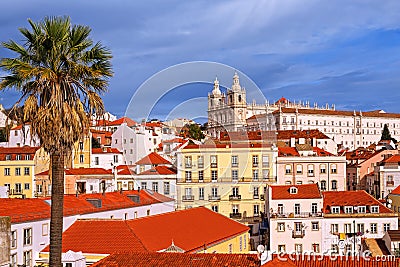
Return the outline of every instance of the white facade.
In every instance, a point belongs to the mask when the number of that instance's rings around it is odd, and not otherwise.
[[[22,222],[18,223],[12,222],[11,229],[11,245],[11,262],[17,264],[24,264],[24,254],[30,254],[31,258],[31,264],[26,266],[34,266],[39,256],[39,252],[45,248],[49,243],[50,218],[34,220],[34,213],[31,215],[27,214],[22,217],[26,218],[26,222]],[[81,219],[106,218],[108,219],[113,218],[126,220],[174,211],[174,201],[164,202],[147,205],[137,206],[118,209],[106,211],[96,212],[85,214],[77,214],[64,217],[63,231],[70,227],[76,220]],[[24,237],[24,233],[30,232],[30,239],[26,234],[24,239]],[[24,240],[29,241],[28,244],[24,244]]]
[[[30,125],[25,125],[21,126],[17,126],[10,130],[10,134],[8,142],[8,147],[16,147],[31,146],[36,147],[40,146],[40,142],[38,137],[36,136],[32,136],[31,132]]]
[[[104,148],[102,152],[93,150],[92,149],[90,167],[93,168],[97,168],[112,169],[115,167],[113,166],[118,166],[123,164],[123,159],[122,152],[107,150],[107,148]]]

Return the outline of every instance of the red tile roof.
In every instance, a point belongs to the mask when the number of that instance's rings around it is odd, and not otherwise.
[[[289,100],[283,97],[282,97],[274,103],[276,104],[274,105],[281,104],[286,104],[291,103]]]
[[[177,170],[171,167],[163,166],[156,166],[139,174],[140,175],[173,175],[177,174]]]
[[[0,147],[0,161],[2,161],[6,160],[6,155],[10,155],[11,156],[11,160],[16,160],[16,156],[19,155],[24,155],[22,156],[29,155],[31,156],[31,160],[33,160],[34,157],[37,150],[41,148],[40,147],[36,147],[24,146],[22,147]],[[21,160],[25,160],[25,156],[24,158],[23,156]]]
[[[182,149],[196,149],[215,148],[224,148],[228,149],[233,148],[256,148],[267,147],[271,147],[271,145],[270,144],[260,143],[216,143],[212,144],[203,144],[199,145],[193,144],[189,144]]]
[[[171,162],[170,162],[155,152],[153,152],[136,162],[137,165],[154,165],[167,164],[171,164]]]
[[[132,165],[120,165],[116,167],[117,170],[117,174],[120,175],[131,175],[136,173],[134,169],[134,166]]]
[[[276,263],[275,265],[267,265],[271,263],[269,261],[261,267],[279,266],[283,266],[312,267],[398,267],[400,263],[400,259],[387,260],[383,261],[383,258],[375,258],[371,257],[369,258],[365,258],[361,256],[357,257],[333,255],[334,256],[316,256],[304,255],[306,256],[298,255],[280,255],[280,258],[277,260],[274,259]],[[293,265],[283,265],[288,262],[295,264]],[[275,255],[272,256],[276,257]]]
[[[396,164],[400,163],[400,155],[394,155],[382,161],[385,163],[398,163]]]
[[[293,263],[294,262],[289,259],[285,258],[285,260],[281,260],[280,258],[276,257],[274,258],[268,262],[262,265],[262,267],[297,267],[297,265]]]
[[[271,185],[272,193],[272,199],[309,199],[322,198],[322,196],[320,192],[317,184],[304,184],[302,185]],[[290,188],[294,188],[293,187],[297,188],[297,193],[293,194],[294,193],[290,193]]]
[[[300,156],[296,148],[294,147],[278,147],[278,155],[281,156]]]
[[[10,129],[13,130],[21,130],[22,129],[22,125],[18,125],[12,128]]]
[[[85,214],[109,210],[117,210],[123,208],[133,207],[173,201],[174,200],[157,193],[144,190],[139,191],[134,190],[118,192],[111,192],[103,194],[99,193],[95,194],[82,194],[77,197],[74,195],[64,195],[64,216],[70,216],[80,214]],[[22,199],[0,198],[0,216],[10,216],[12,223],[17,223],[40,220],[49,219],[50,217],[50,211],[49,198]],[[102,203],[102,208],[97,208],[87,201],[87,199],[100,199]],[[127,195],[139,195],[140,197],[140,203],[133,202]]]
[[[147,122],[146,121],[145,126],[153,128],[155,127],[159,127],[160,128],[164,126],[165,125],[161,122]]]
[[[400,193],[400,186],[396,187],[391,193],[392,194],[399,195]]]
[[[123,117],[118,119],[114,121],[112,121],[107,123],[107,126],[118,126],[124,123],[128,124],[126,125],[130,127],[137,125],[137,124],[138,123],[133,120],[127,117]]]
[[[393,211],[386,207],[382,204],[376,199],[372,196],[363,190],[358,191],[333,191],[323,192],[324,213],[330,213],[330,207],[335,206],[375,206],[373,205],[379,206],[379,213],[393,213]],[[367,210],[368,213],[368,207]]]
[[[265,142],[268,141],[272,141],[276,140],[277,134],[276,136],[276,131],[239,131],[235,132],[221,132],[219,137],[219,141],[224,142],[242,142],[257,141],[261,141],[261,140]]]
[[[318,147],[313,147],[313,151],[319,156],[334,156],[333,154]]]
[[[115,253],[90,266],[93,267],[107,266],[118,267],[134,266],[139,267],[162,267],[169,266],[174,267],[183,266],[196,267],[213,266],[218,267],[222,266],[227,267],[256,267],[260,266],[260,262],[256,254],[233,254],[203,253],[199,254],[177,253],[159,253],[149,252],[147,253]]]
[[[132,230],[128,225],[126,220],[78,220],[63,233],[62,250],[64,253],[70,250],[77,251],[82,251],[83,253],[102,254],[110,254],[116,252],[127,252],[131,251],[138,252],[143,252],[147,251],[146,249],[140,241],[135,235]],[[41,252],[49,252],[49,246],[48,246]]]
[[[92,154],[103,154],[110,153],[117,154],[121,154],[123,153],[118,150],[119,149],[113,148],[108,148],[110,147],[106,148],[92,148]]]
[[[147,217],[140,218],[128,221],[128,223],[138,237],[143,243],[146,248],[151,251],[158,251],[165,249],[171,245],[172,239],[175,245],[187,252],[194,252],[198,250],[202,250],[205,246],[213,245],[248,231],[248,227],[240,223],[230,219],[218,213],[216,213],[204,207],[199,207]]]
[[[121,221],[115,220],[114,221],[108,220],[106,226],[104,220],[97,219],[80,221],[73,224],[63,235],[63,252],[70,250],[86,253],[97,253],[108,254],[116,251],[116,244],[121,248],[128,246],[132,243],[136,244],[141,243],[143,247],[138,245],[128,250],[134,252],[136,247],[140,249],[137,251],[142,253],[143,249],[154,252],[166,249],[171,245],[173,241],[176,246],[182,249],[186,252],[194,252],[247,232],[250,228],[204,207],[200,207],[185,210],[166,213],[130,220]],[[104,229],[113,229],[111,234],[108,233],[103,235]],[[43,251],[48,251],[48,247]],[[84,241],[81,240],[84,235]],[[120,244],[124,242],[127,244]]]
[[[189,141],[182,138],[175,138],[173,139],[163,141],[163,143],[185,143]]]
[[[316,129],[311,129],[313,130],[280,130],[276,132],[278,132],[277,139],[280,140],[288,140],[291,138],[297,138],[295,139],[301,138],[305,138],[310,139],[308,138],[325,139],[330,139],[329,137],[320,131]]]
[[[72,169],[66,169],[65,171],[65,175],[112,175],[112,170],[108,170],[101,168],[76,168]],[[48,171],[45,171],[38,174],[35,175],[37,176],[44,175],[48,175]]]

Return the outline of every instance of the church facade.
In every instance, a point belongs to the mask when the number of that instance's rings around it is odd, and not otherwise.
[[[208,134],[214,138],[218,138],[221,132],[244,131],[253,131],[260,130],[264,131],[285,130],[306,130],[317,129],[325,134],[332,139],[342,148],[354,149],[361,146],[366,147],[379,141],[384,125],[387,124],[392,137],[400,141],[400,114],[394,113],[387,113],[382,110],[368,111],[364,112],[360,111],[343,111],[336,110],[334,105],[330,106],[328,104],[324,106],[312,105],[308,102],[301,102],[295,103],[282,98],[274,103],[267,101],[262,105],[255,104],[255,102],[247,103],[246,95],[246,91],[240,84],[239,77],[236,72],[233,77],[233,82],[232,87],[227,89],[225,93],[220,91],[218,79],[214,80],[214,87],[212,91],[208,96]]]

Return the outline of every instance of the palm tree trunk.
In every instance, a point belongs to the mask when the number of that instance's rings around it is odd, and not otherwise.
[[[64,156],[59,152],[55,152],[50,155],[51,159],[51,177],[52,181],[51,196],[51,210],[50,233],[50,251],[49,266],[54,267],[61,267],[62,265],[61,259],[62,251],[62,243],[63,221],[63,213],[64,191]]]

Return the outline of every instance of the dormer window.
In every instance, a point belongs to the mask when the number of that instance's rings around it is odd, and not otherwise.
[[[22,159],[21,155],[16,155],[16,160],[21,160]]]
[[[358,213],[366,213],[366,206],[358,206],[357,209]]]
[[[290,187],[290,194],[297,194],[298,190],[296,187]]]
[[[6,161],[11,160],[11,155],[6,155],[6,160],[8,160]]]
[[[331,209],[331,213],[334,214],[339,214],[340,212],[340,207],[338,206],[332,206]]]
[[[353,206],[346,206],[345,205],[344,210],[346,214],[349,214],[353,213]]]
[[[379,213],[379,206],[371,206],[371,213]]]

